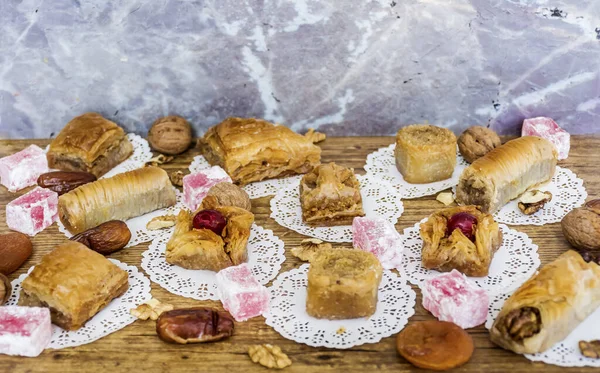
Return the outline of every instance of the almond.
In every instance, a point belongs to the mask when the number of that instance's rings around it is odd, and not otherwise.
[[[29,238],[24,234],[17,232],[11,232],[11,233],[0,235],[0,274],[8,275],[16,271],[30,256],[32,252],[32,244]]]

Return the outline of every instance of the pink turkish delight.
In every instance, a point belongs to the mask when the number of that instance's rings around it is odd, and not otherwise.
[[[465,275],[456,270],[452,270],[451,272],[440,275],[426,281],[421,287],[423,299],[423,306],[441,321],[445,321],[452,322],[464,329],[474,327],[480,325],[486,321],[489,303],[489,298],[487,292],[483,289],[469,283]]]
[[[58,218],[58,194],[48,189],[38,187],[7,204],[6,209],[6,221],[9,228],[16,231],[32,236],[34,236],[41,231],[52,224]]]
[[[554,144],[557,149],[559,154],[558,158],[559,160],[566,159],[568,156],[570,148],[570,134],[559,126],[553,119],[545,117],[537,117],[523,120],[522,132],[522,136],[535,136],[545,138]]]
[[[9,156],[4,157],[0,159],[0,183],[6,187],[11,192],[15,192],[26,187],[36,184],[38,177],[42,174],[48,172],[48,164],[45,152],[36,145],[31,145],[25,149]]]
[[[238,321],[243,321],[261,315],[268,310],[270,294],[267,288],[259,283],[253,275],[247,262],[239,265],[226,268],[216,274],[218,293],[224,308]]]
[[[220,166],[214,166],[209,169],[204,170],[185,176],[183,180],[184,203],[190,210],[195,211],[198,207],[212,186],[222,182],[232,182],[232,180],[226,172]]]
[[[393,224],[381,217],[357,217],[353,219],[352,229],[353,233],[353,246],[364,251],[373,253],[379,260],[384,269],[391,269],[398,268],[401,264],[403,253],[403,248],[401,242],[401,237]]]
[[[39,355],[48,345],[51,341],[52,331],[50,312],[48,308],[12,306],[0,307],[0,354],[34,357]]]

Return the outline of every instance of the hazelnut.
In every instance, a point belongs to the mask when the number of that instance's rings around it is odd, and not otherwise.
[[[168,116],[163,118],[160,118],[154,122],[148,133],[148,141],[152,149],[168,155],[174,155],[182,153],[188,149],[192,142],[192,130],[190,125],[186,119],[178,116]]]
[[[461,154],[466,161],[470,163],[483,156],[493,149],[501,145],[501,141],[498,135],[492,130],[488,128],[480,126],[472,126],[463,132],[458,139],[458,146]]]
[[[251,203],[248,194],[238,186],[227,182],[221,182],[210,188],[199,209],[213,209],[219,206],[232,206],[241,208],[251,212]]]
[[[565,216],[561,222],[562,230],[565,237],[574,248],[586,250],[600,250],[600,212],[598,208],[600,205],[600,200],[589,201],[584,207],[574,209]]]
[[[8,278],[2,274],[0,274],[0,306],[6,303],[10,297],[12,292],[12,286]]]

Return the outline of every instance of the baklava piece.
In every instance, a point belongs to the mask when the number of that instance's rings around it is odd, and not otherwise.
[[[304,176],[300,183],[300,198],[303,222],[312,226],[325,226],[348,225],[352,224],[353,218],[359,216],[364,216],[359,182],[351,169],[340,166],[333,163],[317,166],[314,170]]]

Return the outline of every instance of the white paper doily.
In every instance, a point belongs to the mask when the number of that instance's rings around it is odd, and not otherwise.
[[[394,152],[396,144],[391,144],[390,146],[382,148],[368,155],[364,168],[369,176],[373,176],[389,182],[397,189],[399,190],[403,198],[410,199],[431,195],[457,185],[460,176],[465,167],[469,165],[460,154],[457,149],[457,159],[456,166],[451,178],[437,182],[422,184],[413,184],[406,182],[396,167]]]
[[[499,292],[523,282],[532,276],[540,265],[540,261],[538,253],[538,248],[526,234],[509,228],[503,224],[499,224],[500,228],[503,234],[503,241],[501,246],[496,252],[491,263],[488,276],[484,277],[467,277],[470,282],[491,293]],[[423,282],[440,274],[440,272],[423,268],[421,264],[422,241],[419,231],[419,225],[427,220],[427,218],[411,227],[405,229],[401,239],[404,250],[404,256],[402,262],[402,270],[409,282],[420,286]]]
[[[325,227],[312,227],[305,224],[302,219],[302,212],[299,194],[299,182],[279,192],[270,200],[271,212],[271,217],[281,225],[302,234],[330,242],[352,242],[352,225]],[[369,177],[357,175],[360,185],[363,207],[366,216],[380,216],[395,224],[403,212],[403,206],[400,193],[384,181]]]
[[[218,300],[216,281],[216,272],[205,270],[191,270],[167,263],[165,257],[166,244],[171,236],[173,229],[153,240],[148,249],[142,255],[141,266],[150,277],[152,281],[174,294],[199,300]],[[277,276],[282,264],[285,260],[284,247],[284,242],[274,235],[272,231],[253,224],[247,246],[248,252],[248,262],[254,275],[259,283],[266,284]]]
[[[271,326],[285,338],[311,346],[344,349],[368,343],[375,343],[402,330],[414,312],[416,294],[404,279],[388,270],[384,271],[381,283],[379,287],[377,308],[375,314],[368,318],[362,318],[342,320],[330,320],[313,318],[306,313],[306,296],[308,264],[304,264],[299,268],[283,273],[274,281],[273,286],[269,288],[271,295],[269,311],[265,314],[266,324]]]
[[[68,331],[52,324],[52,336],[51,341],[47,348],[58,349],[83,345],[93,342],[123,328],[138,319],[130,315],[130,309],[137,307],[138,305],[151,298],[150,289],[151,291],[150,282],[135,266],[131,266],[114,259],[108,259],[120,268],[127,271],[129,276],[128,280],[129,284],[128,290],[121,296],[113,300],[103,309],[99,312],[83,326],[79,329],[74,331]],[[12,281],[13,292],[9,300],[6,305],[17,305],[21,289],[21,284],[34,267],[31,267],[26,274],[23,274],[16,279]]]
[[[276,194],[278,190],[289,187],[291,185],[297,185],[302,176],[303,175],[297,175],[282,178],[265,180],[263,181],[251,183],[243,187],[242,187],[248,194],[250,199],[255,199]],[[189,167],[190,172],[194,173],[203,170],[209,169],[211,166],[208,162],[202,155],[197,155],[193,160]]]
[[[599,339],[598,326],[600,323],[600,308],[599,308],[587,318],[571,332],[567,338],[553,346],[552,348],[542,353],[522,355],[530,360],[543,362],[548,364],[566,367],[581,367],[585,366],[600,367],[600,359],[594,359],[588,358],[582,355],[578,346],[578,342],[582,340],[590,341]],[[503,294],[497,294],[490,299],[490,305],[488,311],[488,315],[485,326],[489,330],[492,326],[504,303],[516,290],[520,285]]]
[[[155,217],[166,215],[177,215],[180,210],[184,208],[183,199],[183,194],[174,187],[176,194],[176,199],[177,201],[175,205],[167,208],[161,209],[130,219],[125,222],[131,232],[131,238],[126,247],[131,247],[146,242],[150,241],[164,233],[165,229],[153,230],[146,230],[146,224]],[[60,220],[57,220],[59,231],[69,238],[73,236],[72,234],[68,232]]]

